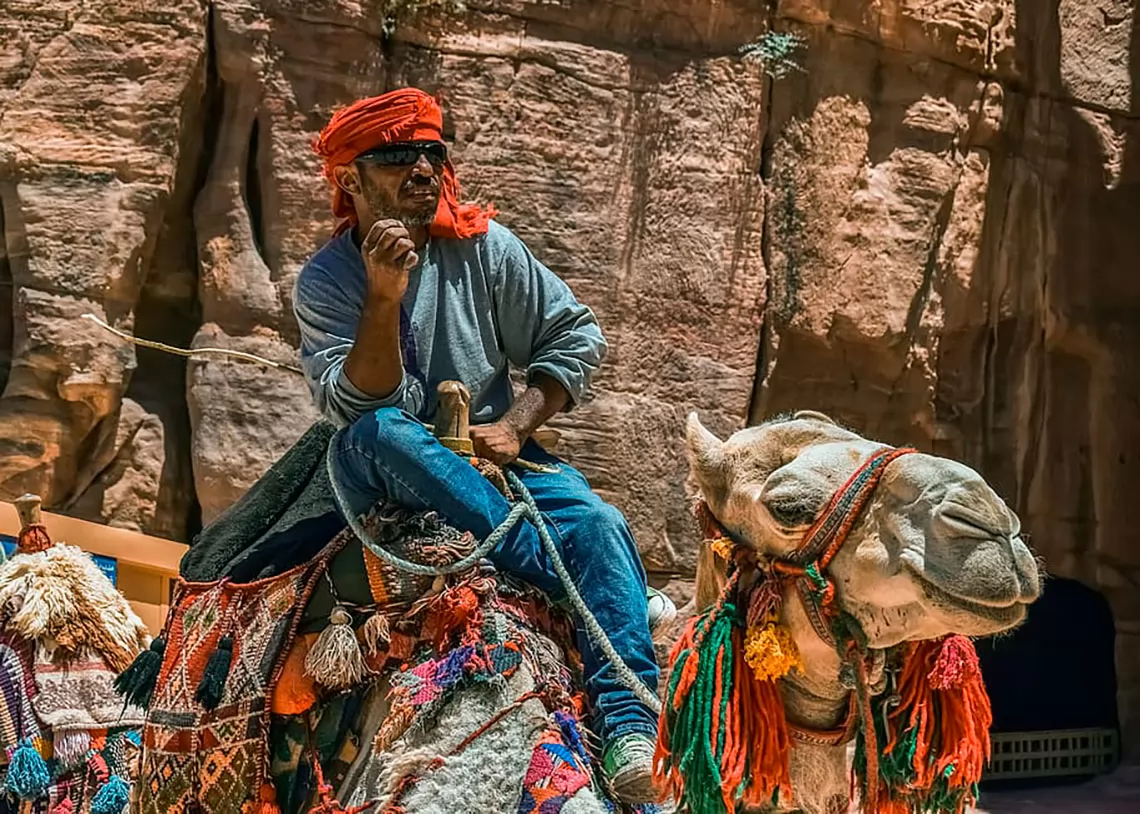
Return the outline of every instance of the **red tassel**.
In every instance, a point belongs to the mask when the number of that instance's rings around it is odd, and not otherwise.
[[[978,657],[971,641],[966,636],[954,635],[946,638],[938,649],[935,663],[928,676],[932,688],[938,690],[956,689],[971,681],[980,680],[981,676]]]
[[[936,773],[940,774],[953,764],[954,770],[948,779],[951,787],[968,787],[978,782],[991,754],[989,731],[992,724],[992,709],[984,684],[977,655],[972,642],[964,636],[952,636],[944,640],[928,678],[931,687],[938,693],[941,706],[939,739],[942,753],[936,767]]]
[[[41,552],[51,547],[53,543],[48,533],[45,525],[38,523],[33,523],[24,528],[19,532],[17,540],[18,550],[22,553],[34,553]]]
[[[947,781],[951,788],[968,788],[979,782],[991,752],[989,730],[992,723],[992,711],[973,644],[967,637],[955,635],[939,641],[924,641],[912,645],[904,663],[898,690],[902,702],[888,717],[889,740],[884,752],[892,752],[900,737],[913,727],[918,732],[912,765],[915,773],[914,791],[929,791],[949,767],[954,767]],[[863,809],[878,814],[905,814],[907,807],[899,808],[883,793],[879,807]],[[874,775],[868,772],[868,785]]]
[[[62,800],[50,809],[49,814],[73,814],[74,810],[73,804],[70,798],[65,796]]]

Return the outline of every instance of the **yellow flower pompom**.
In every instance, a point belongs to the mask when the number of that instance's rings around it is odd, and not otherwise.
[[[750,627],[745,634],[745,659],[758,680],[775,680],[782,677],[794,669],[802,670],[803,666],[796,644],[787,628],[772,621]]]
[[[722,559],[726,561],[730,560],[733,554],[734,544],[731,539],[722,536],[712,541],[711,546],[714,553]]]

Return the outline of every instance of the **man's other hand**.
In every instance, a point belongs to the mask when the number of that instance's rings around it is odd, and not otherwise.
[[[470,431],[475,455],[501,466],[508,464],[516,460],[526,439],[513,427],[505,422],[501,421],[492,424],[471,426]]]
[[[410,270],[419,261],[415,246],[406,227],[398,220],[378,220],[371,228],[363,241],[361,251],[366,268],[369,297],[390,302],[400,302],[406,292]]]

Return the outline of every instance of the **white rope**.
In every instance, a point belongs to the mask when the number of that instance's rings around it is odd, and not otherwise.
[[[382,547],[371,537],[348,505],[334,472],[335,451],[343,431],[339,429],[330,441],[326,457],[327,472],[335,501],[341,513],[360,542],[377,556],[398,569],[420,574],[435,576],[453,574],[471,567],[499,544],[514,525],[524,517],[533,524],[571,605],[585,626],[589,638],[603,653],[614,669],[619,680],[641,701],[656,714],[660,714],[661,702],[638,677],[616,650],[605,632],[579,593],[563,561],[559,551],[532,496],[518,476],[509,470],[505,472],[510,486],[520,497],[506,518],[473,552],[457,562],[446,566],[432,566],[403,559]]]
[[[299,367],[274,361],[258,355],[230,349],[209,347],[190,349],[186,349],[151,340],[139,338],[115,328],[89,312],[81,316],[91,321],[122,339],[136,345],[161,351],[188,358],[197,358],[207,356],[221,356],[235,358],[299,374],[304,374]]]

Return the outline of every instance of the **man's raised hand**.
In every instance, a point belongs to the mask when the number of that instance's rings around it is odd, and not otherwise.
[[[371,228],[364,239],[361,250],[367,273],[368,292],[371,298],[393,302],[401,301],[407,288],[410,269],[419,261],[415,246],[406,227],[399,221],[391,219],[377,221]]]

